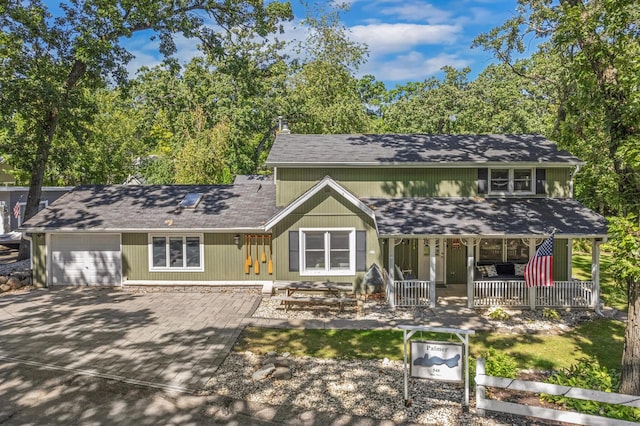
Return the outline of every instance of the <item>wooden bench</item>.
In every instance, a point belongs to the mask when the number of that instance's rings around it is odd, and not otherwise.
[[[339,304],[339,312],[341,312],[344,304],[354,304],[358,301],[354,298],[344,297],[325,297],[321,296],[317,297],[304,297],[282,296],[277,296],[270,298],[276,301],[280,301],[284,304],[286,313],[290,304],[296,303],[305,304],[303,303],[312,304]]]

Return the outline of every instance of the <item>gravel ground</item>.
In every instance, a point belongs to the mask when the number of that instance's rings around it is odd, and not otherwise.
[[[295,363],[291,380],[279,380],[267,379],[260,381],[253,381],[251,375],[260,368],[263,359],[274,354],[259,355],[249,352],[230,354],[219,369],[215,379],[211,380],[207,386],[209,392],[249,401],[279,405],[294,405],[302,408],[391,420],[395,423],[408,423],[434,425],[484,425],[491,426],[507,424],[515,425],[548,424],[528,418],[504,415],[480,417],[475,414],[473,398],[468,412],[463,412],[462,405],[464,390],[461,384],[409,379],[409,391],[410,407],[404,405],[403,376],[403,363],[399,361],[379,360],[343,360],[290,357]]]
[[[403,380],[403,365],[402,361],[376,360],[331,360],[311,358],[294,358],[296,366],[291,380],[275,380],[253,381],[251,376],[260,367],[263,356],[247,352],[230,354],[219,370],[219,375],[216,380],[209,383],[212,391],[237,398],[278,405],[290,404],[302,407],[392,420],[397,423],[406,423],[445,425],[533,425],[559,424],[519,416],[501,415],[489,415],[482,417],[475,415],[473,391],[471,395],[470,412],[462,413],[463,385],[410,379],[410,407],[404,407]],[[565,333],[580,323],[594,319],[598,316],[594,312],[584,310],[564,311],[502,309],[500,313],[505,314],[502,319],[495,319],[496,314],[491,310],[474,311],[461,307],[461,311],[482,316],[490,323],[496,332],[513,334],[522,333]],[[409,308],[392,310],[381,300],[370,300],[365,302],[363,311],[358,312],[355,307],[346,307],[340,314],[335,307],[292,307],[286,313],[278,301],[264,299],[253,316],[265,318],[307,319],[320,318],[369,319],[385,320],[427,318],[434,315],[433,309],[425,308]]]
[[[345,306],[340,313],[336,307],[301,305],[292,305],[286,313],[280,301],[271,300],[267,298],[263,300],[252,316],[256,318],[307,319],[373,319],[386,321],[399,320],[427,319],[435,317],[438,306],[434,309],[420,307],[416,308],[398,308],[391,310],[383,299],[370,299],[364,302],[363,309],[359,313],[355,306]],[[503,319],[494,319],[491,314],[493,309],[475,311],[464,307],[460,307],[461,315],[480,315],[486,319],[497,332],[513,334],[520,333],[565,333],[580,323],[594,319],[598,316],[592,311],[584,310],[577,310],[567,311],[559,309],[554,311],[560,316],[557,320],[541,309],[535,311],[504,308],[500,310],[509,316]]]

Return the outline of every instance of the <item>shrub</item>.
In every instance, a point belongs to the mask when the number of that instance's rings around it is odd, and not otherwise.
[[[542,314],[543,318],[553,320],[559,320],[562,318],[561,317],[557,310],[549,308],[544,308]]]
[[[546,380],[547,383],[608,392],[614,392],[618,391],[620,377],[618,371],[600,365],[596,358],[580,358],[577,363],[559,372],[555,373]],[[640,409],[613,404],[609,404],[593,401],[574,399],[563,396],[555,396],[541,393],[541,399],[584,413],[626,420],[640,421]]]
[[[505,311],[501,308],[495,308],[488,313],[489,318],[496,320],[508,320],[510,319],[510,315]]]
[[[485,359],[485,374],[492,376],[510,378],[515,378],[518,373],[518,364],[515,358],[505,352],[501,352],[492,347],[491,347],[484,353],[480,357]],[[476,364],[476,359],[469,357],[470,382],[472,386],[475,386]]]

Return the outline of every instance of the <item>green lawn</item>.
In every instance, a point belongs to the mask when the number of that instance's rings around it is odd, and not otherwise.
[[[611,274],[611,267],[613,263],[613,257],[608,253],[602,252],[600,258],[600,274],[601,298],[606,305],[621,310],[626,311],[627,305],[626,289],[615,282]],[[573,261],[573,274],[576,278],[587,280],[591,279],[591,254],[585,253],[573,253],[572,259]]]
[[[603,366],[619,369],[623,349],[624,323],[612,320],[601,319],[585,323],[565,335],[519,334],[504,334],[481,332],[470,337],[470,354],[476,358],[491,347],[516,357],[521,369],[555,370],[567,367],[584,357],[595,357]],[[246,328],[234,349],[241,351],[249,350],[255,353],[265,353],[270,351],[289,352],[295,356],[308,356],[339,359],[381,359],[386,358],[399,360],[403,357],[402,332],[394,330],[294,330]],[[601,253],[601,283],[602,297],[606,305],[625,311],[627,306],[625,290],[616,284],[610,272],[613,259],[608,253]],[[591,254],[573,253],[574,276],[580,279],[591,279]],[[429,340],[450,340],[458,343],[457,337],[439,334],[419,333],[413,338]]]
[[[583,324],[570,333],[555,336],[520,334],[509,335],[485,332],[478,333],[470,337],[470,351],[472,356],[477,357],[491,346],[515,357],[521,369],[530,368],[548,370],[567,367],[580,358],[593,355],[602,365],[612,368],[619,368],[623,346],[624,326],[622,322],[603,319]],[[379,359],[386,358],[399,360],[403,357],[402,332],[394,330],[295,330],[247,328],[241,336],[235,348],[238,352],[249,350],[255,353],[265,353],[269,351],[288,352],[295,356],[309,356],[322,358],[349,359]],[[413,339],[458,341],[455,336],[426,333],[417,333]]]

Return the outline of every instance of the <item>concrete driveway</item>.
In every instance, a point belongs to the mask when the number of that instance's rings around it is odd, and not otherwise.
[[[109,289],[62,289],[58,290],[38,290],[27,293],[0,297],[0,357],[7,361],[84,373],[95,374],[100,377],[180,390],[198,390],[203,388],[227,355],[241,331],[241,320],[255,311],[260,299],[259,293],[222,291],[209,293],[169,292],[135,293]]]

